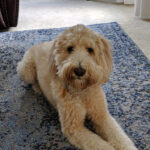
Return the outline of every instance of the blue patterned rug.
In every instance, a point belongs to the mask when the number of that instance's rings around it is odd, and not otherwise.
[[[50,41],[65,29],[61,28],[59,29],[35,30],[28,31],[0,33],[0,150],[71,150],[75,150],[76,148],[72,146],[62,134],[60,128],[60,124],[58,120],[58,114],[50,104],[49,105],[43,96],[36,95],[30,87],[20,80],[16,73],[16,67],[17,63],[22,57],[25,51],[32,45],[44,41]],[[105,84],[103,87],[107,97],[109,110],[110,112],[116,119],[124,129],[125,131],[134,142],[139,150],[150,150],[150,62],[141,51],[121,28],[115,21],[111,23],[91,25],[89,27],[101,34],[111,41],[113,48],[113,56],[114,68],[109,83]]]

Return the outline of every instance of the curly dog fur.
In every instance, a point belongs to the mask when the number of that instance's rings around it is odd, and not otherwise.
[[[101,85],[109,80],[109,76],[112,70],[112,58],[108,41],[90,29],[87,28],[83,25],[77,25],[67,29],[53,41],[41,43],[30,48],[25,54],[22,60],[18,63],[17,72],[24,81],[32,85],[34,90],[39,93],[42,92],[48,100],[58,111],[60,119],[62,131],[71,143],[77,147],[84,150],[136,150],[135,146],[110,114],[108,111],[105,95],[102,89]],[[96,134],[86,128],[84,124],[85,117],[90,118],[96,131]]]

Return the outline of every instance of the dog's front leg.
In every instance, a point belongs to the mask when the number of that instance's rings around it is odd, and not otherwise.
[[[137,150],[133,143],[125,133],[122,129],[121,127],[111,115],[109,114],[103,121],[103,123],[99,126],[97,126],[97,131],[104,136],[109,143],[114,146],[116,150]]]
[[[112,145],[116,150],[137,150],[133,143],[132,142],[125,133],[120,126],[115,120],[109,113],[107,110],[107,106],[105,96],[101,88],[101,92],[98,93],[97,96],[95,94],[95,99],[92,100],[90,104],[90,101],[88,104],[90,105],[89,110],[89,116],[90,116],[92,120],[95,125],[96,132]]]
[[[66,99],[59,99],[59,101],[57,105],[57,108],[58,110],[61,123],[62,131],[66,136],[70,142],[71,143],[77,147],[83,150],[114,150],[114,148],[100,137],[89,130],[84,126],[84,121],[86,113],[86,111],[82,104],[81,105],[80,100],[72,96],[69,96],[69,95],[64,98]]]

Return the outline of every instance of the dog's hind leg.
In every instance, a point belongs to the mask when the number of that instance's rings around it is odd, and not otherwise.
[[[35,92],[37,93],[41,93],[41,92],[37,79],[36,68],[34,58],[34,48],[33,50],[32,48],[28,50],[25,54],[22,60],[18,63],[17,70],[18,73],[22,80],[23,79],[26,83],[31,84],[32,84],[32,86]]]

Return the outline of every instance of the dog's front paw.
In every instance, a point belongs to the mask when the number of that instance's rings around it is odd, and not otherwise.
[[[125,143],[122,145],[124,147],[121,149],[117,149],[120,150],[137,150],[137,149],[134,144],[130,139],[129,141]]]
[[[108,145],[103,148],[99,150],[115,150],[115,148],[109,145]]]
[[[115,148],[109,144],[108,143],[104,143],[106,144],[102,144],[101,147],[100,145],[98,149],[95,150],[115,150]]]
[[[115,150],[116,149],[109,145],[104,145],[102,146],[96,147],[98,146],[93,147],[92,150]],[[91,150],[91,149],[92,148],[86,148],[86,150]]]
[[[123,145],[119,147],[116,148],[116,150],[137,150],[137,148],[133,145],[135,144],[129,144],[127,145]]]
[[[137,150],[137,149],[133,144],[132,146],[128,146],[125,148],[123,149],[126,150]]]

